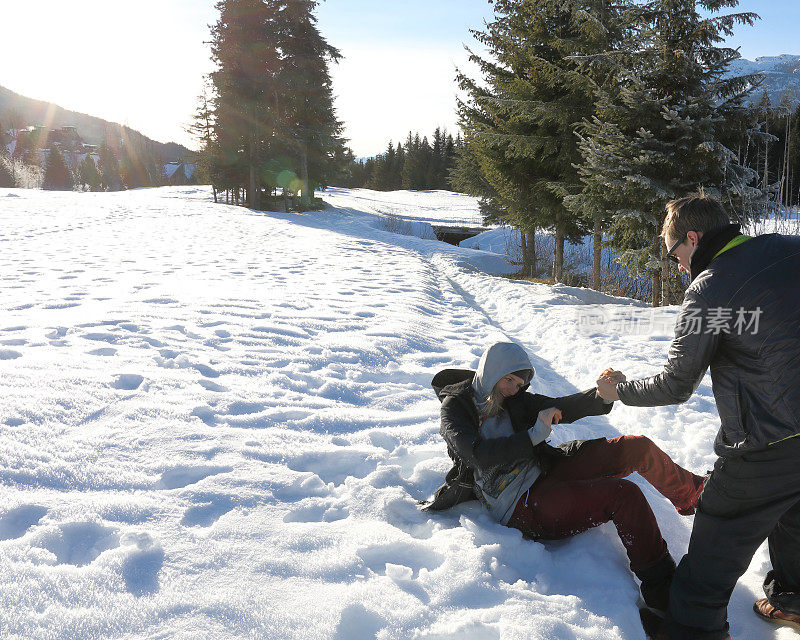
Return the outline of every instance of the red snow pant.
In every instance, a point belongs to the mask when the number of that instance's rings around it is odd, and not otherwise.
[[[519,499],[508,525],[518,529],[528,536],[540,539],[563,539],[612,520],[630,560],[631,568],[636,573],[654,566],[666,556],[667,549],[654,515],[642,492],[636,484],[622,478],[636,471],[642,476],[680,511],[692,512],[702,490],[704,478],[693,474],[676,464],[648,438],[643,436],[621,436],[616,438],[591,441],[580,447],[575,455],[561,459],[548,474],[541,478]]]

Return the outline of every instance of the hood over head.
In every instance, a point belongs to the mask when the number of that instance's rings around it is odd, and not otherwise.
[[[518,344],[511,342],[499,342],[492,345],[483,353],[472,385],[475,392],[475,400],[480,404],[486,402],[497,382],[505,375],[512,373],[523,379],[526,385],[531,381],[535,371],[525,350]]]

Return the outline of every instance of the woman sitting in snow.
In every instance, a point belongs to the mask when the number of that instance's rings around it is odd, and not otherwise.
[[[481,358],[477,372],[448,369],[437,374],[432,383],[442,404],[440,432],[448,445],[448,453],[455,463],[426,509],[442,510],[476,497],[499,523],[518,529],[528,538],[548,540],[572,536],[612,520],[627,552],[632,570],[642,582],[642,595],[648,607],[662,612],[667,609],[669,588],[675,567],[651,508],[637,485],[622,478],[636,471],[672,502],[680,514],[693,514],[704,480],[677,465],[649,439],[641,435],[573,441],[554,447],[545,442],[554,423],[570,423],[584,417],[609,413],[613,405],[597,397],[595,388],[558,399],[525,392],[535,372],[526,352],[516,343],[502,342],[492,345]],[[624,379],[620,372],[607,370],[603,375]]]

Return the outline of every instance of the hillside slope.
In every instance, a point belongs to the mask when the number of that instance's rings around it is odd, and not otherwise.
[[[24,127],[38,125],[51,129],[66,126],[75,126],[83,140],[88,144],[100,145],[105,138],[107,130],[118,138],[128,139],[139,138],[150,143],[160,152],[164,162],[181,161],[189,151],[185,146],[172,142],[165,143],[152,140],[139,132],[128,127],[85,114],[67,110],[57,105],[26,97],[0,86],[0,123],[4,127],[12,126],[11,120],[17,118],[21,120],[18,124]]]

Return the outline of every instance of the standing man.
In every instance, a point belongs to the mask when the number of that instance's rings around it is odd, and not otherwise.
[[[721,425],[713,448],[719,457],[700,497],[688,550],[674,576],[663,636],[675,640],[724,640],[728,638],[727,604],[738,578],[746,571],[757,548],[768,538],[772,569],[764,580],[765,597],[753,605],[760,618],[800,627],[800,354],[800,237],[771,234],[752,238],[741,234],[739,225],[731,224],[722,204],[700,194],[669,202],[662,234],[670,256],[693,280],[685,295],[664,371],[646,380],[622,381],[624,377],[607,375],[598,380],[598,394],[608,401],[619,400],[631,406],[660,406],[688,401],[709,367]]]

